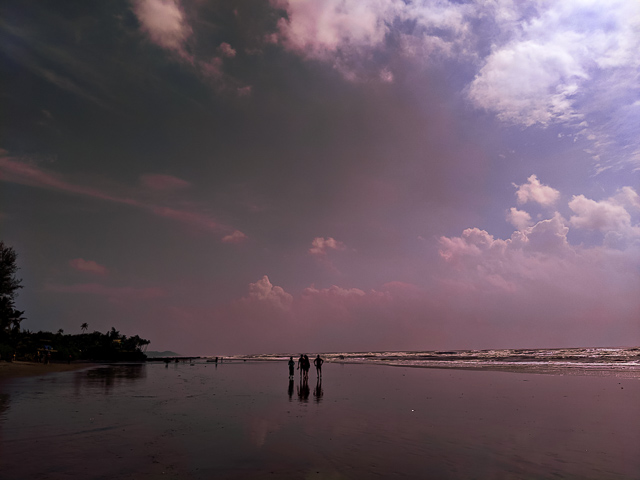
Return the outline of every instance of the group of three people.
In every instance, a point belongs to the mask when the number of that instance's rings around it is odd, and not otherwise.
[[[301,354],[298,363],[298,369],[300,370],[301,376],[304,381],[308,380],[308,373],[311,365],[308,356],[305,354]],[[316,368],[318,379],[320,379],[322,375],[322,365],[324,361],[318,354],[313,363]],[[291,355],[288,363],[289,369],[289,378],[293,380],[295,365],[295,363]]]

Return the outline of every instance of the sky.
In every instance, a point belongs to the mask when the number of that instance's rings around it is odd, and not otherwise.
[[[81,323],[102,332],[112,329],[151,340],[150,348],[200,356],[256,353],[627,346],[640,345],[640,3],[626,0],[327,0],[215,1],[145,0],[53,2],[7,0],[0,7],[0,239],[16,249],[23,286],[16,303],[25,312],[24,329],[80,333]]]

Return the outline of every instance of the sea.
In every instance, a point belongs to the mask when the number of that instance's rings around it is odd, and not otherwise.
[[[611,375],[625,377],[640,377],[640,347],[589,347],[585,348],[507,349],[415,351],[343,352],[319,353],[325,361],[340,363],[373,364],[407,367],[474,369],[483,369],[568,375],[574,374],[585,375]],[[232,356],[228,360],[285,360],[292,356],[297,359],[301,353],[267,354]],[[315,357],[316,353],[312,353],[309,358]]]

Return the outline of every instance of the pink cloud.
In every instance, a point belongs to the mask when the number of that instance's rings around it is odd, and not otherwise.
[[[223,237],[222,240],[223,243],[241,243],[245,241],[248,237],[243,233],[237,230],[234,231],[234,232],[230,234]]]
[[[76,270],[89,273],[100,275],[105,275],[109,272],[106,267],[97,263],[97,262],[90,260],[85,260],[81,258],[73,259],[69,262],[70,266]]]
[[[218,50],[224,57],[231,58],[235,57],[237,52],[236,51],[229,43],[224,42],[223,41],[218,48]]]
[[[518,204],[523,204],[529,202],[535,202],[548,207],[556,203],[560,196],[560,192],[557,190],[545,185],[541,184],[536,175],[532,175],[527,179],[527,183],[520,185],[513,185],[517,188],[516,195]]]
[[[123,204],[137,206],[138,202],[128,198],[109,194],[96,188],[79,185],[74,184],[53,173],[47,171],[27,162],[17,161],[10,157],[6,156],[0,156],[0,180],[39,188],[43,188],[62,191],[68,193],[82,195]]]
[[[311,255],[318,256],[325,256],[328,250],[344,251],[346,247],[343,242],[337,241],[331,237],[325,238],[321,237],[317,237],[312,241],[312,245],[308,251]]]
[[[335,51],[345,44],[352,46],[373,46],[381,44],[388,30],[385,18],[391,14],[390,9],[382,2],[347,2],[334,1],[292,2],[284,1],[278,3],[287,10],[287,19],[282,18],[278,23],[278,29],[281,40],[292,50],[305,51],[314,56],[321,56],[326,53]]]
[[[140,177],[140,180],[143,187],[153,190],[162,191],[164,192],[177,190],[186,188],[190,186],[190,183],[184,180],[169,175],[155,174],[145,174]]]
[[[187,60],[191,59],[185,48],[185,43],[192,33],[191,29],[185,20],[183,12],[177,1],[173,0],[135,0],[133,10],[141,25],[142,30],[148,35],[151,41],[161,47],[175,52],[181,57]]]
[[[233,228],[219,223],[208,215],[192,209],[190,210],[174,208],[169,206],[155,204],[135,197],[136,192],[132,190],[130,196],[110,192],[104,189],[72,183],[61,176],[26,162],[17,161],[7,156],[0,156],[0,180],[24,185],[88,197],[110,202],[127,205],[144,210],[157,216],[177,221],[196,228],[216,232],[234,232]],[[188,183],[174,177],[159,175],[147,180],[158,188],[173,188],[185,186],[182,182]],[[111,190],[128,190],[121,187],[115,188]]]

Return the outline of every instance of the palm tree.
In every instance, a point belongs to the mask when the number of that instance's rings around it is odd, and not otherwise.
[[[88,322],[87,324],[86,322],[81,325],[81,329],[83,332],[84,334],[87,331],[88,327]]]

